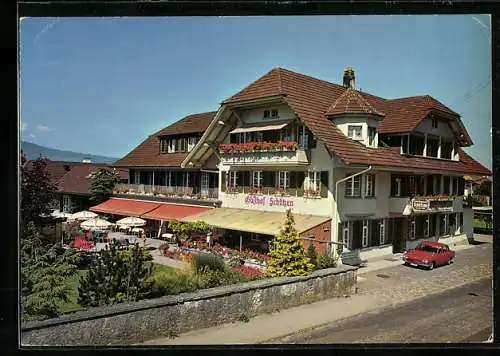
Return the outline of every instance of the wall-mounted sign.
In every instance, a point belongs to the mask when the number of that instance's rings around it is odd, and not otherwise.
[[[425,211],[429,209],[430,203],[428,200],[415,200],[412,202],[412,206],[414,210],[419,211]]]
[[[293,207],[295,202],[291,199],[287,199],[279,197],[260,196],[252,195],[247,195],[244,200],[245,204],[253,205],[257,205],[266,206],[264,205],[272,206],[276,206]]]

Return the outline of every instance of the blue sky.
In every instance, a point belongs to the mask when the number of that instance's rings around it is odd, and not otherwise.
[[[356,73],[356,85],[364,91],[387,98],[430,94],[459,113],[475,145],[465,150],[491,169],[491,41],[489,15],[442,15],[416,16],[333,16],[241,17],[86,18],[30,18],[22,20],[20,26],[21,125],[21,139],[59,149],[122,157],[152,133],[191,113],[218,110],[219,103],[275,67],[282,67],[333,82],[341,83],[343,67],[352,65]]]

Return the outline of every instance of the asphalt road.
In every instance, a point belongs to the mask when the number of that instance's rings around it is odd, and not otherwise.
[[[440,293],[425,297],[394,307],[387,308],[380,311],[346,319],[316,330],[294,335],[280,341],[286,343],[300,344],[349,343],[423,343],[470,342],[478,342],[485,341],[490,334],[493,321],[492,306],[492,279],[482,279],[482,280]]]
[[[490,336],[493,320],[492,313],[492,243],[486,243],[469,249],[458,251],[453,265],[439,267],[431,271],[421,268],[416,268],[399,265],[381,270],[371,271],[360,276],[358,282],[358,294],[370,296],[381,303],[381,307],[369,313],[359,314],[310,331],[306,331],[288,336],[279,340],[273,340],[273,343],[388,343],[479,342],[484,341]]]

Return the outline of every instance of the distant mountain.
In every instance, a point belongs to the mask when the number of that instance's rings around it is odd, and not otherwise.
[[[84,160],[91,160],[92,163],[105,163],[110,164],[116,162],[118,158],[109,157],[82,153],[49,148],[25,141],[21,141],[21,148],[26,155],[27,160],[37,159],[40,155],[51,160],[58,161],[64,161],[81,162]]]

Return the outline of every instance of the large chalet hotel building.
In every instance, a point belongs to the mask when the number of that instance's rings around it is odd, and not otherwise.
[[[216,228],[216,234],[243,239],[245,244],[252,246],[268,240],[280,230],[286,208],[291,208],[295,218],[296,227],[307,246],[312,240],[319,251],[342,244],[344,249],[361,251],[368,257],[371,251],[400,252],[411,247],[421,239],[445,239],[472,231],[472,212],[464,204],[464,174],[491,175],[490,171],[463,151],[462,147],[472,146],[472,142],[458,114],[430,96],[417,96],[389,100],[356,90],[353,68],[344,69],[343,84],[339,85],[280,68],[275,68],[222,103],[218,111],[190,115],[152,135],[124,157],[115,163],[116,167],[129,169],[129,183],[117,186],[115,196],[91,210],[121,215],[134,215],[149,219],[159,235],[166,227],[165,222],[174,219],[189,221],[202,220]]]

